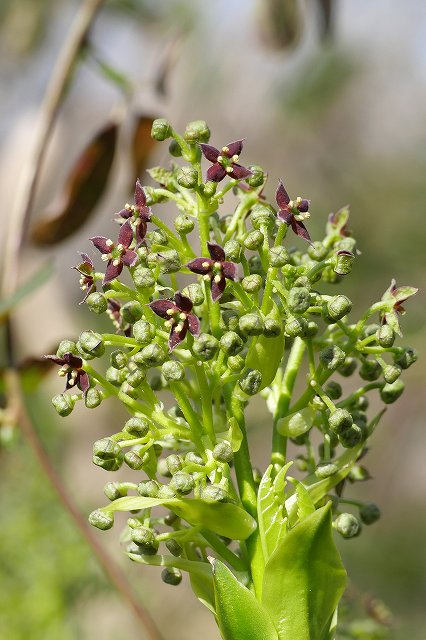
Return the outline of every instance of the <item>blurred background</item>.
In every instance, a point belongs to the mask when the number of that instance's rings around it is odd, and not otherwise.
[[[426,5],[420,0],[402,2],[339,0],[217,0],[211,3],[188,0],[110,0],[105,2],[94,24],[56,123],[35,200],[28,242],[21,254],[22,279],[32,276],[49,258],[54,262],[54,276],[18,307],[14,317],[20,361],[52,352],[63,337],[73,338],[84,328],[95,328],[96,318],[83,306],[76,273],[70,269],[89,248],[88,236],[113,230],[112,215],[129,199],[136,174],[146,183],[145,167],[167,161],[167,145],[151,146],[146,135],[151,117],[167,117],[179,131],[191,120],[202,118],[208,121],[215,147],[245,136],[244,164],[259,164],[270,173],[266,193],[271,199],[278,177],[283,179],[290,193],[312,199],[311,236],[321,238],[328,213],[351,203],[351,227],[362,252],[344,286],[356,309],[378,300],[394,276],[398,283],[420,287],[421,293],[407,303],[408,313],[402,320],[405,343],[421,351],[426,342],[424,318],[426,180]],[[1,435],[0,637],[10,640],[86,640],[96,634],[106,640],[145,638],[137,621],[109,584],[86,543],[60,505],[26,442],[17,430],[3,424]],[[395,621],[390,638],[420,640],[426,638],[426,497],[425,375],[422,360],[405,373],[406,392],[398,403],[389,407],[364,464],[373,478],[350,489],[351,496],[379,503],[384,517],[358,538],[339,545],[355,592],[385,601]],[[83,2],[72,0],[0,0],[0,242],[4,241],[18,189],[20,172],[31,151],[45,90],[71,23]],[[79,407],[65,420],[58,418],[50,405],[50,395],[59,392],[57,376],[47,376],[37,385],[37,366],[26,368],[27,400],[41,438],[72,497],[84,515],[104,502],[103,486],[110,476],[91,464],[91,446],[95,439],[119,430],[123,415],[109,402],[93,413]],[[98,536],[125,571],[167,640],[217,639],[218,634],[209,613],[192,596],[187,582],[174,589],[161,583],[159,570],[135,566],[119,553],[119,527]],[[121,124],[113,165],[96,176],[102,197],[93,203],[83,225],[48,239],[41,221],[68,211],[61,197],[67,177],[83,149],[101,129],[117,122]],[[266,414],[253,414],[251,432],[254,463],[265,465]],[[108,153],[113,142],[103,138]]]

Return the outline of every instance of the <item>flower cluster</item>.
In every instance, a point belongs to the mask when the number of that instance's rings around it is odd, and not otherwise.
[[[136,185],[134,205],[127,205],[114,217],[120,225],[117,242],[100,235],[90,239],[106,264],[105,272],[95,272],[93,259],[84,253],[78,268],[87,306],[94,314],[110,314],[116,333],[82,332],[77,341],[63,340],[54,359],[72,392],[54,397],[53,404],[61,415],[68,415],[81,399],[89,409],[114,396],[124,404],[130,416],[120,431],[95,442],[92,461],[101,468],[116,472],[124,464],[141,474],[138,482],[123,480],[107,483],[105,493],[111,503],[91,513],[90,523],[103,530],[113,526],[115,511],[128,512],[126,552],[133,561],[163,566],[163,581],[176,586],[188,571],[196,595],[214,611],[222,562],[260,599],[262,577],[273,585],[275,578],[273,558],[284,536],[301,535],[309,535],[333,513],[333,526],[345,539],[359,535],[362,524],[371,525],[381,515],[377,505],[357,503],[355,513],[348,513],[344,494],[349,484],[369,477],[365,464],[366,446],[383,412],[369,417],[369,393],[378,392],[384,405],[393,403],[404,391],[401,373],[417,360],[413,349],[395,346],[404,302],[417,291],[411,287],[396,287],[394,280],[382,298],[354,320],[351,301],[343,294],[321,293],[322,283],[338,285],[351,270],[358,251],[347,225],[349,212],[345,208],[329,217],[324,239],[313,241],[306,227],[311,202],[299,197],[292,201],[280,181],[272,205],[264,198],[266,175],[256,164],[247,169],[239,163],[244,141],[229,143],[219,150],[208,144],[210,132],[203,120],[190,123],[182,137],[163,119],[153,122],[153,137],[158,140],[171,139],[171,153],[185,162],[149,171],[158,186]],[[252,396],[262,397],[272,418],[271,464],[262,475],[252,468],[245,419]],[[166,225],[160,211],[165,203],[173,203],[178,210],[173,229]],[[239,201],[233,213],[220,211],[231,189]],[[343,392],[342,379],[356,374],[361,380],[353,391]],[[103,372],[91,362],[109,349],[109,364]],[[295,392],[296,377],[309,379],[301,395]],[[289,461],[286,442],[290,441],[299,449],[296,457]],[[292,463],[302,479],[286,476]],[[329,578],[340,594],[341,578]],[[204,159],[211,163],[203,182]],[[161,400],[172,397],[172,407]],[[155,508],[167,507],[166,516]],[[206,558],[213,555],[213,570]],[[220,191],[218,183],[229,177]]]

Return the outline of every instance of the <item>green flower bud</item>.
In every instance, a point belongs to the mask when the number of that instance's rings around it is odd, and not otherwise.
[[[407,369],[418,360],[418,356],[417,352],[411,348],[406,348],[401,355],[397,356],[394,363],[401,367],[401,369]]]
[[[174,524],[177,525],[180,521],[180,519],[174,512],[170,511],[165,515],[164,520],[165,525],[170,526]]]
[[[143,348],[142,351],[137,354],[138,358],[138,364],[143,364],[146,368],[158,366],[163,364],[167,360],[168,356],[166,351],[163,347],[156,343],[151,343]],[[135,361],[136,363],[136,357],[134,357]]]
[[[142,526],[132,529],[130,533],[131,538],[134,543],[141,547],[145,555],[155,555],[158,549],[159,544],[153,531],[152,530]]]
[[[380,391],[380,396],[382,400],[385,404],[391,404],[397,400],[402,394],[405,388],[403,381],[399,379],[391,384],[388,383],[384,385]]]
[[[227,331],[221,336],[219,343],[221,349],[228,355],[236,355],[241,352],[244,346],[244,343],[241,337],[234,331]]]
[[[239,328],[243,334],[251,336],[255,335],[259,335],[263,333],[264,326],[262,318],[256,313],[250,313],[244,315],[239,318]]]
[[[172,139],[169,145],[169,152],[171,156],[176,157],[181,157],[182,155],[182,150],[178,142],[174,139]]]
[[[182,294],[189,298],[192,302],[194,306],[201,305],[204,301],[204,294],[201,286],[197,283],[192,283],[186,287],[182,290]]]
[[[185,376],[185,368],[180,362],[171,360],[172,361],[167,361],[162,364],[161,371],[163,376],[167,382],[178,381],[182,380]]]
[[[139,302],[135,301],[130,301],[123,305],[121,309],[121,315],[124,321],[128,323],[132,324],[137,321],[141,318],[143,314],[143,310],[142,306]]]
[[[286,248],[282,246],[272,247],[269,251],[269,261],[271,266],[275,267],[280,268],[287,264],[290,258],[288,252]]]
[[[75,401],[71,395],[65,394],[57,394],[52,399],[52,403],[54,407],[57,412],[61,417],[65,417],[69,415],[72,411],[75,405]]]
[[[136,266],[133,272],[132,277],[136,287],[139,289],[144,289],[152,287],[155,285],[155,280],[152,270],[140,264]]]
[[[361,525],[358,519],[353,515],[349,513],[341,513],[335,520],[333,524],[334,527],[342,537],[349,539],[355,537],[359,535],[361,531]]]
[[[142,468],[147,459],[145,454],[140,455],[139,451],[133,449],[128,451],[124,455],[124,461],[130,468],[134,470],[138,470]]]
[[[248,233],[244,238],[243,243],[246,248],[250,250],[255,250],[260,247],[263,243],[264,239],[263,232],[256,230]]]
[[[249,368],[244,371],[238,383],[241,390],[248,395],[255,395],[259,390],[261,386],[262,382],[262,375],[258,370]]]
[[[360,377],[364,380],[371,381],[378,379],[380,375],[382,370],[379,363],[375,360],[364,359],[360,368],[359,373]]]
[[[183,551],[183,548],[175,539],[171,538],[167,540],[166,539],[165,545],[166,547],[173,556],[177,557],[181,556]]]
[[[166,462],[167,468],[168,470],[172,475],[182,470],[183,466],[183,461],[181,456],[177,454],[172,454],[168,456],[167,455]]]
[[[192,350],[195,356],[199,359],[203,361],[207,361],[213,358],[219,348],[219,341],[213,336],[207,333],[202,333],[197,337],[195,338],[193,343]]]
[[[122,369],[126,366],[128,361],[127,354],[123,350],[119,349],[114,351],[110,354],[110,363],[112,367],[118,370]]]
[[[105,438],[95,442],[93,446],[93,463],[107,470],[112,471],[118,470],[121,466],[124,458],[124,455],[119,445],[110,438]]]
[[[218,183],[210,181],[204,184],[204,186],[203,190],[204,194],[207,198],[211,198],[215,195],[217,188]]]
[[[133,336],[137,342],[141,344],[145,344],[149,343],[154,339],[156,332],[155,326],[144,320],[138,320],[133,326]]]
[[[310,293],[308,289],[304,287],[292,287],[288,294],[288,298],[287,302],[289,310],[293,313],[297,314],[301,314],[305,312],[309,308],[310,304]]]
[[[90,388],[86,393],[85,398],[84,396],[85,405],[87,408],[92,409],[98,407],[101,403],[102,399],[102,395],[101,394],[98,390],[94,388]]]
[[[328,253],[328,249],[324,246],[322,242],[316,240],[308,249],[308,254],[311,259],[319,262],[323,260],[327,257]]]
[[[165,118],[155,119],[152,125],[151,134],[152,138],[158,141],[163,141],[170,137],[172,133],[171,125]]]
[[[352,270],[352,266],[355,259],[355,255],[349,250],[343,249],[336,253],[334,257],[334,272],[339,276],[343,276],[349,274]]]
[[[324,389],[327,395],[330,399],[335,400],[339,399],[342,395],[342,388],[340,384],[338,382],[334,381],[330,381],[325,385]]]
[[[108,382],[109,382],[115,386],[119,387],[125,380],[128,373],[128,369],[126,368],[119,370],[113,367],[108,367],[105,376]]]
[[[203,459],[199,455],[192,451],[191,451],[186,454],[185,458],[185,462],[190,464],[203,465],[204,465],[204,463]]]
[[[99,357],[103,355],[105,351],[105,347],[103,337],[99,334],[93,331],[89,330],[90,331],[84,331],[80,334],[79,339],[79,343],[84,352],[88,353],[96,357]]]
[[[252,165],[248,167],[252,172],[252,175],[246,179],[246,183],[250,186],[254,188],[260,187],[264,183],[265,177],[263,169],[258,165]]]
[[[349,429],[353,426],[353,419],[351,415],[347,410],[338,408],[330,415],[328,420],[330,429],[336,434],[339,435]]]
[[[311,282],[307,276],[302,275],[298,277],[295,279],[293,287],[304,287],[310,291],[311,289]],[[314,301],[315,301],[317,293],[312,291],[311,296],[314,296]],[[312,304],[312,299],[311,302]]]
[[[281,322],[275,318],[271,317],[267,317],[264,321],[264,327],[263,334],[267,337],[275,337],[280,335],[282,329]]]
[[[347,356],[342,364],[337,369],[340,375],[344,377],[350,377],[355,371],[357,367],[357,362],[355,358]]]
[[[208,485],[202,488],[201,495],[202,499],[208,502],[225,502],[229,501],[229,496],[225,490],[221,486],[217,485]]]
[[[176,492],[168,485],[160,485],[158,496],[159,499],[168,500],[168,499],[172,499],[176,497]]]
[[[401,374],[402,370],[400,366],[396,365],[387,365],[383,370],[383,375],[385,382],[391,384],[397,380]]]
[[[353,424],[352,427],[339,434],[339,440],[343,447],[348,448],[352,448],[359,444],[363,439],[365,435],[362,427],[356,424]]]
[[[356,251],[356,244],[357,246],[356,240],[352,237],[348,237],[341,238],[335,245],[335,249],[339,251],[347,251],[353,253],[357,252]]]
[[[231,445],[226,441],[222,441],[215,446],[213,450],[213,458],[218,461],[228,463],[228,464],[232,461],[233,457],[233,451]]]
[[[103,314],[107,309],[108,304],[105,296],[101,293],[94,292],[89,295],[87,299],[87,305],[91,311],[97,314]]]
[[[113,513],[108,512],[104,512],[99,509],[97,509],[90,514],[88,520],[91,525],[101,530],[106,530],[111,529],[114,523],[114,517]]]
[[[320,479],[328,478],[329,477],[333,475],[338,471],[338,467],[334,464],[329,462],[325,462],[319,464],[315,472],[315,475]]]
[[[255,230],[260,230],[264,226],[270,231],[275,225],[276,218],[273,212],[269,206],[259,203],[254,205],[250,215],[250,219]]]
[[[160,486],[159,483],[153,480],[149,480],[147,481],[143,481],[138,484],[137,489],[138,494],[143,497],[149,497],[154,498],[158,497],[159,490]]]
[[[161,578],[164,583],[174,586],[176,586],[180,584],[182,580],[182,574],[179,569],[172,567],[163,569],[161,574]]]
[[[184,133],[184,138],[187,142],[192,144],[201,143],[207,143],[210,138],[210,130],[207,124],[204,120],[198,120],[188,123]]]
[[[139,263],[137,266],[141,263],[146,264],[146,261],[148,253],[148,248],[145,246],[140,246],[139,248],[135,249],[137,254],[139,258]],[[133,271],[134,274],[134,271],[137,267],[135,267]],[[146,191],[146,186],[145,189]]]
[[[78,354],[78,352],[77,347],[75,342],[70,340],[65,340],[61,341],[58,347],[56,354],[58,358],[62,358],[66,353]]]
[[[242,255],[243,252],[241,244],[236,240],[230,240],[224,244],[224,248],[226,259],[235,263],[240,263]]]
[[[319,411],[325,411],[327,408],[325,404],[321,398],[317,395],[315,395],[312,399],[310,403],[310,405],[314,410]]]
[[[145,418],[139,417],[133,417],[128,419],[125,424],[123,430],[131,435],[135,437],[141,438],[147,435],[149,431],[149,422]]]
[[[134,388],[134,389],[138,387],[143,383],[146,378],[146,372],[140,369],[136,369],[129,374],[126,379],[127,384]]]
[[[230,370],[238,373],[242,371],[245,365],[245,360],[239,355],[235,355],[237,356],[229,356],[227,360],[227,365]]]
[[[311,320],[312,321],[308,321],[305,333],[306,337],[311,337],[315,336],[318,332],[318,327],[317,323]]]
[[[224,310],[222,317],[225,325],[228,330],[232,331],[239,332],[239,317],[238,313],[234,311],[229,309],[230,310]]]
[[[395,333],[392,328],[387,324],[383,324],[378,330],[376,334],[377,340],[380,346],[384,348],[388,348],[393,346],[395,339]]]
[[[104,494],[109,500],[113,501],[127,494],[127,490],[123,488],[121,482],[108,482],[104,488]]]
[[[185,166],[181,167],[177,174],[177,181],[179,185],[185,188],[189,189],[193,189],[197,186],[198,182],[198,173],[196,169],[191,166]]]
[[[339,274],[336,273],[332,267],[328,266],[323,270],[322,275],[322,280],[326,283],[332,284],[336,284],[340,282],[342,280],[343,276]]]
[[[345,353],[336,345],[328,347],[320,352],[320,362],[323,368],[327,369],[329,371],[334,371],[344,363],[345,359]]]
[[[264,275],[264,271],[259,255],[254,255],[256,256],[251,256],[248,261],[249,266],[249,270],[250,274],[257,273],[260,275]]]
[[[356,401],[356,408],[362,411],[366,411],[368,409],[369,405],[369,401],[367,397],[368,396],[360,396]]]
[[[174,474],[170,482],[170,487],[175,491],[180,494],[184,495],[189,494],[193,490],[194,486],[194,481],[191,475],[185,472],[180,471]]]
[[[258,274],[252,274],[247,276],[242,280],[241,284],[244,290],[248,293],[257,293],[261,289],[262,285],[262,277]]]
[[[293,316],[289,315],[286,320],[284,328],[285,334],[289,337],[302,337],[306,335],[308,324],[305,318]]]
[[[156,228],[147,233],[147,236],[150,241],[152,245],[160,245],[164,246],[168,245],[169,240],[167,234],[161,229]]]
[[[380,519],[381,513],[379,508],[375,503],[370,503],[364,505],[360,508],[359,513],[361,519],[364,524],[369,525],[374,523]]]
[[[179,214],[176,218],[174,222],[175,227],[178,233],[182,235],[186,235],[192,232],[195,226],[194,220],[188,216],[184,214]]]
[[[156,253],[149,253],[147,257],[147,263],[150,268],[154,268],[158,263],[160,266],[160,273],[165,274],[173,273],[179,271],[181,264],[180,258],[178,252],[173,249],[169,250]]]
[[[353,482],[361,481],[365,481],[371,479],[371,475],[366,468],[360,465],[353,465],[347,477]]]
[[[352,303],[346,296],[342,295],[337,295],[330,300],[324,305],[322,314],[325,321],[331,323],[335,322],[341,319],[347,315],[352,308]]]

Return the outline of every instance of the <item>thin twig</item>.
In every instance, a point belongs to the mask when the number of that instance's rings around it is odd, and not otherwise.
[[[20,250],[24,243],[43,162],[54,125],[83,46],[90,28],[104,0],[85,0],[79,10],[60,54],[41,108],[40,123],[32,155],[26,166],[17,190],[17,197],[7,233],[1,282],[1,297],[6,298],[16,290],[19,281],[20,267]],[[20,378],[14,364],[12,318],[10,313],[6,320],[6,333],[5,348],[7,356],[7,369],[5,373],[5,379],[9,409],[19,422],[23,433],[62,504],[90,546],[112,584],[131,607],[136,617],[143,626],[150,640],[162,640],[162,637],[150,615],[141,604],[121,568],[114,562],[99,542],[73,501],[51,462],[38,435],[37,430],[28,413],[22,391]]]

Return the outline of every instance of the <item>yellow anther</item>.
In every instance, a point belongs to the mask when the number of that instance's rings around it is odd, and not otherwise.
[[[107,247],[112,247],[114,243],[113,242],[111,239],[107,239],[105,243]]]
[[[87,290],[87,286],[86,284],[82,284],[81,286],[81,290],[83,291]]]
[[[206,275],[203,275],[203,279],[206,281],[210,280],[210,276],[208,274],[204,274]]]
[[[221,262],[216,262],[215,261],[214,266],[217,269],[221,269],[222,267],[222,266]]]
[[[299,196],[297,196],[296,200],[296,204],[297,206],[301,204],[302,200],[303,199]]]
[[[214,282],[219,283],[222,279],[223,278],[219,275],[216,275],[214,278]]]
[[[295,204],[293,200],[290,200],[288,204],[289,209],[290,208],[294,208]]]
[[[117,245],[117,249],[118,251],[122,251],[124,248],[122,244],[121,243]]]
[[[170,328],[172,326],[173,322],[171,320],[167,320],[164,322],[164,326],[168,328]]]
[[[169,308],[168,310],[167,308],[166,314],[169,316],[173,316],[175,314],[175,310],[171,308]]]
[[[124,207],[125,209],[129,211],[133,209],[133,205],[132,205],[128,203],[126,203]]]
[[[220,154],[217,158],[217,162],[219,162],[219,163],[223,161],[223,158]]]
[[[181,332],[183,328],[183,324],[182,323],[178,323],[180,324],[177,324],[174,330],[176,333],[180,333]]]
[[[232,173],[233,169],[232,167],[227,167],[226,170],[227,173]]]
[[[226,154],[227,153],[229,152],[229,147],[225,146],[223,147],[222,148],[222,152]]]
[[[118,259],[114,259],[112,263],[115,267],[119,266],[120,262],[120,260]]]
[[[63,377],[67,374],[67,369],[65,368],[60,368],[58,372],[58,376]]]
[[[210,263],[206,261],[202,263],[202,267],[205,268],[209,268],[210,264]]]
[[[232,156],[232,161],[234,162],[238,162],[239,158],[240,157],[236,154]]]
[[[111,254],[102,254],[101,259],[101,260],[105,262],[109,260],[111,256]]]
[[[179,316],[180,319],[184,321],[187,319],[187,315],[184,313],[180,313]]]

